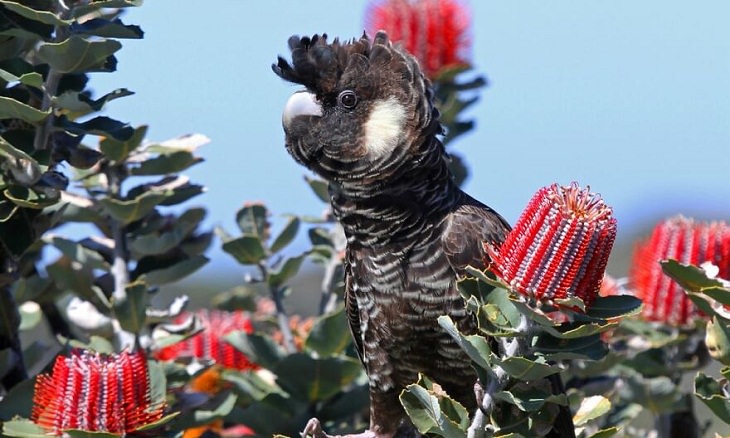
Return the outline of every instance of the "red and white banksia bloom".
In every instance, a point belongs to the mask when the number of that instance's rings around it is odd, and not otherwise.
[[[417,58],[425,75],[433,80],[446,68],[469,65],[471,41],[468,32],[470,25],[469,12],[463,1],[453,0],[383,0],[371,2],[366,14],[366,26],[370,35],[374,35],[378,30],[384,30],[388,33],[390,40],[401,43],[405,49]]]
[[[690,323],[701,314],[679,285],[662,271],[659,260],[674,259],[681,263],[698,266],[708,261],[719,268],[717,276],[724,279],[730,278],[730,226],[724,222],[700,222],[681,216],[675,216],[656,225],[650,237],[637,245],[634,252],[629,281],[636,294],[644,303],[642,315],[646,320],[661,322],[676,326]]]
[[[61,436],[64,430],[73,429],[96,432],[108,432],[123,436],[161,419],[166,405],[164,400],[151,400],[150,382],[146,358],[142,352],[131,353],[125,352],[109,355],[87,351],[75,350],[68,356],[58,356],[50,375],[46,374],[39,375],[36,381],[31,420],[45,429],[52,435]]]
[[[598,195],[573,183],[569,186],[552,185],[542,188],[535,194],[499,249],[487,243],[485,247],[491,260],[490,269],[515,291],[535,301],[551,304],[557,299],[580,298],[588,308],[599,293],[609,255],[616,236],[616,219],[612,217],[612,210]]]
[[[157,352],[156,357],[161,360],[172,360],[179,357],[194,357],[214,360],[216,364],[224,368],[242,370],[258,369],[258,367],[250,361],[246,355],[224,340],[224,336],[234,331],[242,331],[249,334],[253,332],[253,325],[247,312],[239,311],[227,311],[202,309],[194,313],[203,328],[201,332],[183,341],[161,349]],[[180,321],[187,319],[191,314],[180,314]]]

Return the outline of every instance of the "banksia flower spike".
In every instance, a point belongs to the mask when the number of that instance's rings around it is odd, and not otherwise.
[[[223,339],[228,334],[234,331],[243,331],[247,333],[253,333],[253,326],[247,313],[242,311],[226,311],[202,309],[194,313],[203,327],[203,331],[186,340],[164,348],[157,352],[157,358],[161,360],[170,360],[183,356],[209,359],[214,360],[220,367],[242,370],[248,370],[258,368],[245,355]],[[180,318],[184,320],[190,314],[183,314]]]
[[[370,35],[374,35],[379,30],[386,30],[391,40],[399,42],[418,59],[426,76],[433,79],[445,68],[468,65],[470,39],[468,35],[469,23],[469,14],[463,2],[455,0],[386,0],[372,2],[366,14],[366,26]]]
[[[485,247],[491,260],[490,269],[515,291],[537,301],[553,304],[556,299],[580,298],[588,307],[598,295],[608,259],[616,234],[616,220],[612,216],[612,211],[597,194],[590,192],[588,188],[582,190],[575,182],[568,186],[560,186],[556,184],[542,188],[535,194],[500,248],[487,243]]]
[[[103,432],[125,435],[162,418],[165,407],[165,400],[151,400],[150,382],[146,359],[142,352],[133,353],[123,352],[119,354],[109,355],[76,350],[69,357],[61,356],[57,358],[51,373],[38,376],[36,383],[31,416],[31,420],[54,435],[61,436],[64,430],[77,429],[86,431]]]
[[[636,294],[644,303],[642,315],[646,320],[662,322],[672,325],[685,325],[701,314],[679,285],[663,272],[659,260],[674,259],[681,263],[699,266],[707,261],[719,267],[718,277],[726,279],[730,278],[730,226],[724,222],[699,222],[677,215],[656,225],[650,237],[637,245],[633,257],[633,261],[629,281]]]

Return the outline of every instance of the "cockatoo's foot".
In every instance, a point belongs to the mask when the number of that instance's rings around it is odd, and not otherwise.
[[[322,430],[320,421],[316,418],[311,418],[308,422],[301,434],[302,438],[312,437],[313,438],[392,438],[394,434],[379,435],[369,430],[357,434],[337,435],[329,435]]]

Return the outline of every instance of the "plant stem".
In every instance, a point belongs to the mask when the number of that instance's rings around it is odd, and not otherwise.
[[[489,416],[495,408],[496,403],[494,394],[506,386],[509,380],[509,376],[505,370],[499,366],[494,366],[493,371],[495,378],[488,382],[487,386],[484,391],[480,405],[469,428],[467,434],[468,438],[481,438],[493,436],[495,431],[491,426],[489,422]],[[517,336],[510,338],[503,338],[499,341],[502,347],[501,359],[505,359],[511,357],[524,355],[527,351],[528,341],[533,332],[533,324],[525,314],[520,315],[520,322],[518,327],[516,327]]]
[[[56,96],[58,87],[63,74],[50,66],[43,85],[43,97],[40,110],[46,111],[52,108],[52,99]],[[36,151],[44,150],[48,148],[49,139],[53,129],[55,118],[52,112],[45,120],[43,124],[36,129],[33,144]],[[65,6],[62,1],[55,1],[55,7],[56,13],[60,19],[65,20],[71,16],[72,9]],[[68,28],[64,25],[55,26],[53,42],[59,42],[64,41],[68,36]]]
[[[111,270],[114,280],[114,287],[112,293],[112,302],[121,303],[127,301],[127,295],[126,288],[129,283],[129,254],[127,249],[126,232],[126,226],[117,220],[110,217],[109,222],[114,242],[113,261]],[[113,315],[112,320],[113,336],[115,347],[120,351],[126,349],[135,349],[137,341],[136,335],[123,329],[120,322],[113,311]],[[123,170],[112,165],[106,173],[109,183],[109,195],[117,200],[121,195],[121,183],[123,178],[120,174]]]
[[[9,285],[5,284],[0,287],[0,323],[2,326],[0,329],[0,350],[7,349],[11,351],[13,363],[12,367],[2,378],[0,382],[5,389],[8,390],[17,384],[27,379],[27,371],[25,366],[22,348],[18,331],[20,323],[20,314]]]
[[[337,302],[337,294],[334,293],[336,274],[342,265],[342,261],[335,255],[329,261],[325,268],[324,277],[322,283],[322,294],[319,309],[319,314],[322,315],[331,312],[335,309]]]
[[[283,341],[285,350],[290,354],[296,352],[296,349],[289,324],[289,319],[286,313],[283,303],[282,294],[280,288],[273,286],[269,286],[269,291],[276,308],[276,314],[279,327],[282,333]],[[258,265],[264,281],[265,281],[269,278],[268,268],[262,261]]]

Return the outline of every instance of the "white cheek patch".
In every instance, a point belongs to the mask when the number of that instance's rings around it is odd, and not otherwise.
[[[365,134],[365,146],[371,159],[376,159],[392,152],[397,146],[401,139],[406,113],[406,109],[393,98],[375,103],[364,126]]]

